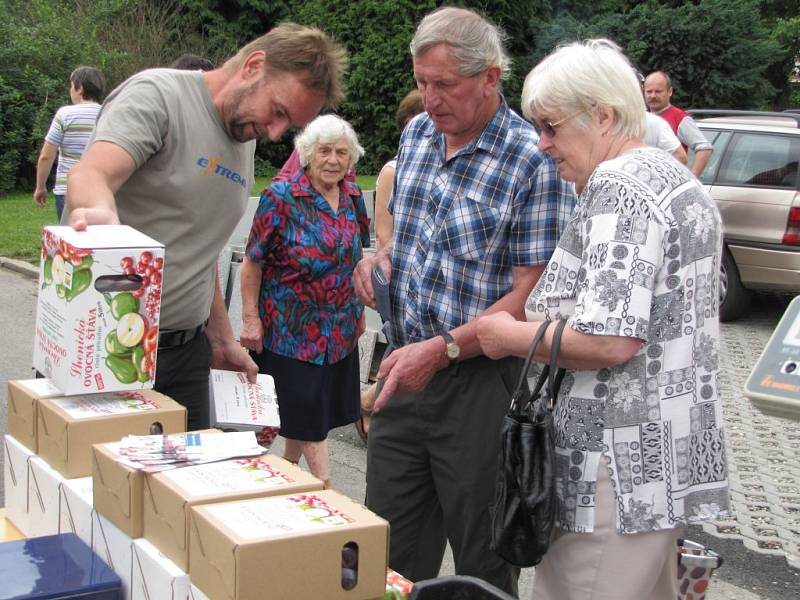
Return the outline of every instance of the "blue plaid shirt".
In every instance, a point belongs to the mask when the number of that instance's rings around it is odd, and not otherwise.
[[[391,286],[392,318],[388,335],[395,347],[425,340],[470,321],[509,292],[513,286],[512,267],[544,265],[549,260],[574,204],[573,189],[559,178],[554,162],[537,148],[538,137],[532,126],[511,110],[503,99],[500,107],[481,134],[447,160],[444,134],[436,132],[432,121],[423,113],[408,125],[401,138],[393,192],[389,207],[394,219]]]

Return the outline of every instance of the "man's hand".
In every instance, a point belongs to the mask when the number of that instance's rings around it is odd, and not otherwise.
[[[443,339],[438,336],[431,339],[398,348],[382,361],[377,377],[384,380],[381,392],[374,402],[374,411],[380,410],[397,391],[418,392],[425,388],[437,371],[447,366],[449,362],[445,353],[445,344]]]
[[[212,368],[243,372],[247,373],[248,382],[255,383],[258,372],[258,368],[256,364],[250,357],[245,348],[233,340],[222,344],[217,344],[211,343],[212,353]]]
[[[88,225],[119,224],[119,219],[115,210],[104,208],[76,208],[70,212],[70,224],[72,228],[78,231],[82,231],[86,229]]]
[[[258,316],[245,316],[243,320],[243,328],[240,334],[240,342],[242,346],[259,354],[260,354],[263,348],[263,324]]]
[[[508,312],[503,311],[479,317],[477,321],[477,337],[480,344],[481,351],[488,357],[496,360],[507,356],[511,353],[507,343],[509,339],[509,326],[512,328],[518,324],[517,320]]]
[[[359,261],[353,274],[354,288],[355,292],[360,301],[365,305],[377,310],[372,281],[372,271],[375,264],[379,264],[385,275],[387,280],[391,280],[391,245],[386,245],[378,251],[374,257],[366,257]]]
[[[46,189],[37,188],[34,192],[33,198],[35,203],[39,208],[43,208],[46,204],[47,198],[47,193]]]

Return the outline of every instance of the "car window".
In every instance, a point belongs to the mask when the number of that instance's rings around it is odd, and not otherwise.
[[[735,133],[720,166],[716,183],[728,185],[750,185],[762,187],[793,188],[797,187],[798,159],[800,155],[800,136],[790,136],[762,133]]]
[[[710,185],[713,181],[719,164],[727,144],[732,135],[731,131],[712,130],[703,128],[702,132],[706,138],[713,146],[714,150],[699,178],[702,183]],[[689,165],[693,164],[694,156],[694,150],[690,150],[689,155]]]

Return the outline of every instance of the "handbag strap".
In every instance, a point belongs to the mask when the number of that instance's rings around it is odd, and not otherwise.
[[[550,325],[550,321],[546,321],[538,329],[523,365],[518,382],[511,398],[510,412],[514,413],[519,411],[520,407],[519,404],[522,399],[524,394],[523,387],[526,381],[528,372],[536,350],[544,337],[546,331]]]
[[[551,342],[550,363],[543,366],[536,384],[532,391],[528,401],[519,411],[523,412],[530,409],[536,400],[540,398],[540,395],[545,383],[547,383],[547,390],[549,397],[549,405],[547,406],[540,402],[541,409],[551,411],[554,409],[561,383],[565,374],[565,368],[557,368],[557,363],[563,331],[566,325],[566,320],[562,319],[557,322]]]
[[[548,391],[550,402],[549,408],[552,412],[557,402],[557,398],[565,372],[565,368],[557,368],[558,360],[563,332],[566,325],[566,319],[561,319],[556,326],[551,344],[551,348],[550,365],[548,381]]]

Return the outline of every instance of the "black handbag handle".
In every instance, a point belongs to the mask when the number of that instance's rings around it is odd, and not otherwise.
[[[560,348],[561,340],[566,323],[566,319],[562,319],[557,322],[551,345],[550,362],[542,367],[540,375],[534,388],[531,393],[527,403],[523,407],[519,409],[519,412],[524,412],[530,409],[535,401],[540,397],[541,391],[546,381],[548,385],[547,389],[549,396],[549,406],[542,406],[552,412],[555,405],[562,380],[565,374],[565,368],[557,368],[558,359]],[[525,368],[522,373],[527,375],[527,368]],[[546,329],[546,327],[539,330]]]
[[[519,404],[524,395],[523,387],[526,381],[528,372],[536,350],[544,337],[545,333],[552,322],[546,321],[538,329],[523,365],[518,382],[511,398],[511,402],[509,412],[513,414],[521,413]]]
[[[560,351],[561,340],[566,324],[566,319],[560,319],[555,329],[551,346],[550,367],[548,381],[548,390],[550,401],[549,409],[552,411],[555,406],[562,381],[566,370],[563,368],[557,368],[558,358]]]

